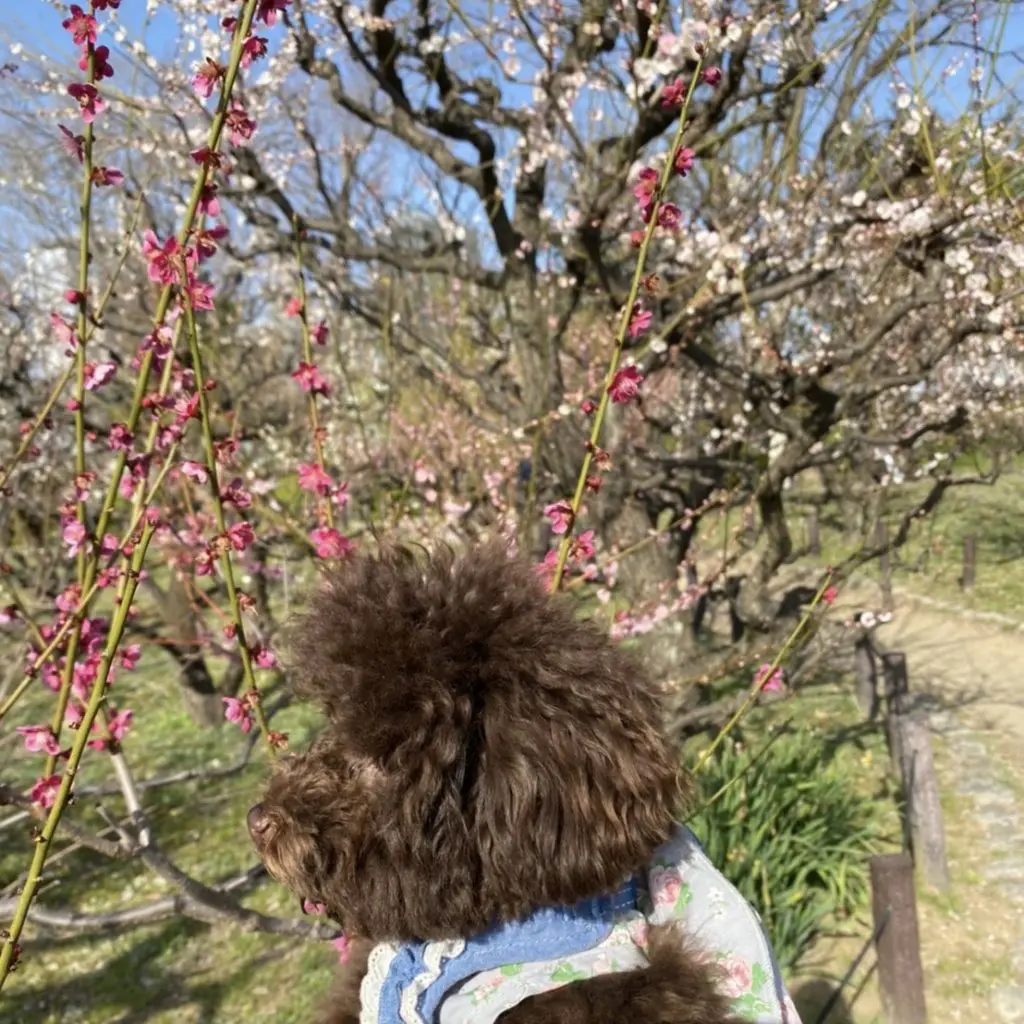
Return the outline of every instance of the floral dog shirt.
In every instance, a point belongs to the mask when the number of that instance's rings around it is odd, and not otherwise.
[[[501,1014],[527,998],[574,981],[644,967],[648,927],[679,921],[687,935],[722,968],[733,1014],[752,1024],[800,1024],[757,913],[711,864],[691,831],[680,824],[670,839],[658,849],[648,867],[613,894],[566,908],[542,908],[524,920],[500,925],[470,939],[408,944],[383,943],[373,948],[361,989],[361,1024],[493,1024]]]

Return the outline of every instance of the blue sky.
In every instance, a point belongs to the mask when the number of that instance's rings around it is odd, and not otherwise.
[[[5,52],[15,40],[27,49],[71,61],[76,52],[68,34],[60,27],[64,15],[44,0],[0,0],[7,9],[0,31],[0,60],[7,59]],[[923,56],[915,69],[908,59],[899,70],[908,81],[921,77],[938,82],[940,69],[950,62],[955,51],[963,54],[966,63],[958,74],[924,98],[942,114],[960,113],[970,101],[968,76],[974,57],[967,51],[944,47]],[[161,61],[179,60],[191,67],[200,57],[199,53],[177,55],[175,19],[165,11],[147,21],[145,0],[123,0],[116,19],[125,26],[131,39],[143,37],[151,54]],[[1011,91],[1020,97],[1024,55],[1024,3],[1015,7],[1004,4],[999,9],[1008,16],[1002,27],[1003,47],[1017,50],[1000,61],[1000,73],[1010,83]],[[424,209],[424,192],[415,182],[417,176],[414,161],[404,154],[409,169],[397,178],[403,191],[400,197],[406,207]],[[593,103],[608,105],[605,98],[591,96],[582,101],[575,120],[581,125],[605,132],[607,124],[596,126],[589,116]],[[501,82],[506,101],[521,107],[531,101],[529,88]],[[870,97],[877,111],[888,105],[888,76],[884,76]],[[325,138],[334,139],[341,131],[335,109],[324,107],[323,124],[329,127]],[[981,27],[984,42],[995,39],[997,20],[990,18]],[[262,32],[270,38],[272,46],[278,45],[285,31],[280,23],[272,30]],[[836,12],[835,19],[856,15],[856,2]],[[812,108],[824,98],[822,87],[811,93]],[[805,141],[813,147],[817,132],[812,124]],[[961,42],[969,41],[969,29],[965,25],[959,29]],[[834,20],[826,25],[824,33],[839,31]],[[211,5],[222,12],[232,8],[228,4]],[[463,155],[473,163],[476,157],[469,149]],[[113,46],[113,41],[104,35],[100,40]],[[468,11],[480,0],[468,0]],[[454,187],[447,198],[454,201]],[[504,11],[500,3],[491,9]],[[0,104],[4,88],[0,82]],[[109,20],[109,11],[100,20]],[[4,118],[0,113],[0,129]]]

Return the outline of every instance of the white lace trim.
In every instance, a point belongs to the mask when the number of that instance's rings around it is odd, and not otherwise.
[[[399,947],[393,943],[381,943],[374,946],[369,955],[366,972],[360,986],[360,1024],[379,1024],[380,995],[391,966]]]
[[[419,998],[439,976],[444,960],[459,956],[465,950],[465,941],[461,939],[428,943],[424,956],[424,965],[426,969],[417,976],[403,991],[400,1006],[400,1016],[403,1024],[426,1024],[418,1011]]]
[[[425,1024],[418,1010],[419,999],[440,974],[444,961],[460,955],[465,950],[465,940],[460,939],[429,943],[424,953],[424,970],[403,989],[399,1010],[399,1014],[403,1024]],[[396,943],[382,943],[374,946],[369,955],[366,972],[360,986],[360,1024],[379,1024],[381,994],[393,962],[400,948]]]

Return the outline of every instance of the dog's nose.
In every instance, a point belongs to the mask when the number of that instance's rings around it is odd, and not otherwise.
[[[247,823],[250,833],[254,839],[259,839],[264,837],[269,829],[271,822],[270,817],[263,805],[258,803],[251,807],[247,814]]]

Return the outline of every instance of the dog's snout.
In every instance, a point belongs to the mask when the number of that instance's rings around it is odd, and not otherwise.
[[[265,808],[261,803],[257,803],[250,808],[247,815],[247,823],[250,833],[254,839],[258,839],[265,838],[270,828],[271,822],[270,817]]]

